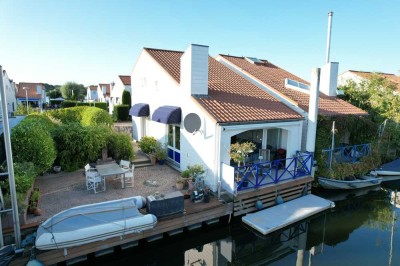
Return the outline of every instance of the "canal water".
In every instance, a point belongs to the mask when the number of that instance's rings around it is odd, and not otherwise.
[[[216,225],[204,227],[195,231],[189,231],[179,235],[149,243],[142,243],[138,246],[100,257],[94,257],[79,265],[202,265],[330,265],[390,265],[400,265],[400,202],[396,203],[389,197],[395,193],[391,190],[400,190],[400,182],[391,182],[375,188],[348,193],[339,193],[313,192],[321,196],[335,201],[335,208],[268,235],[263,236],[244,226],[239,219],[234,220],[228,225]]]

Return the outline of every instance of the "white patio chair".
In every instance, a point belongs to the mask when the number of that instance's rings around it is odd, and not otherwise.
[[[105,179],[105,178],[100,176],[95,168],[92,168],[88,163],[85,167],[85,171],[86,183],[87,190],[93,190],[95,194],[99,192],[102,192],[106,190]],[[103,186],[101,190],[98,190],[99,185]]]
[[[127,171],[124,176],[125,176],[125,187],[134,187],[134,167],[133,163],[132,166],[129,161],[123,160],[121,160],[120,163],[120,167],[127,170]],[[122,179],[121,182],[124,182]]]

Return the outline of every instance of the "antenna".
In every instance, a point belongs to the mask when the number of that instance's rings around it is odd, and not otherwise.
[[[330,48],[331,38],[332,20],[333,13],[332,11],[328,13],[328,27],[327,40],[326,57],[326,64],[329,63],[330,59]]]

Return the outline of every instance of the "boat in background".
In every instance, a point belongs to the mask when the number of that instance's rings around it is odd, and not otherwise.
[[[398,176],[400,180],[400,158],[393,161],[382,165],[378,168],[371,172],[372,175],[383,176]]]
[[[139,233],[144,230],[153,229],[157,222],[157,218],[152,214],[141,214],[138,210],[146,205],[145,197],[139,196],[79,206],[63,211],[50,218],[40,225],[37,231],[36,244],[36,249],[45,250],[71,247],[107,239],[113,237],[122,237],[127,234],[132,233]]]
[[[321,177],[318,177],[319,184],[324,188],[327,189],[337,189],[348,190],[357,189],[374,186],[380,185],[383,179],[384,178],[373,176],[362,176],[364,177],[358,179],[352,180],[339,180]]]

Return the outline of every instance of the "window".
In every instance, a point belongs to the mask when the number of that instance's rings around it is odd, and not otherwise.
[[[105,94],[106,94],[106,86],[104,85],[102,85],[102,93]]]

